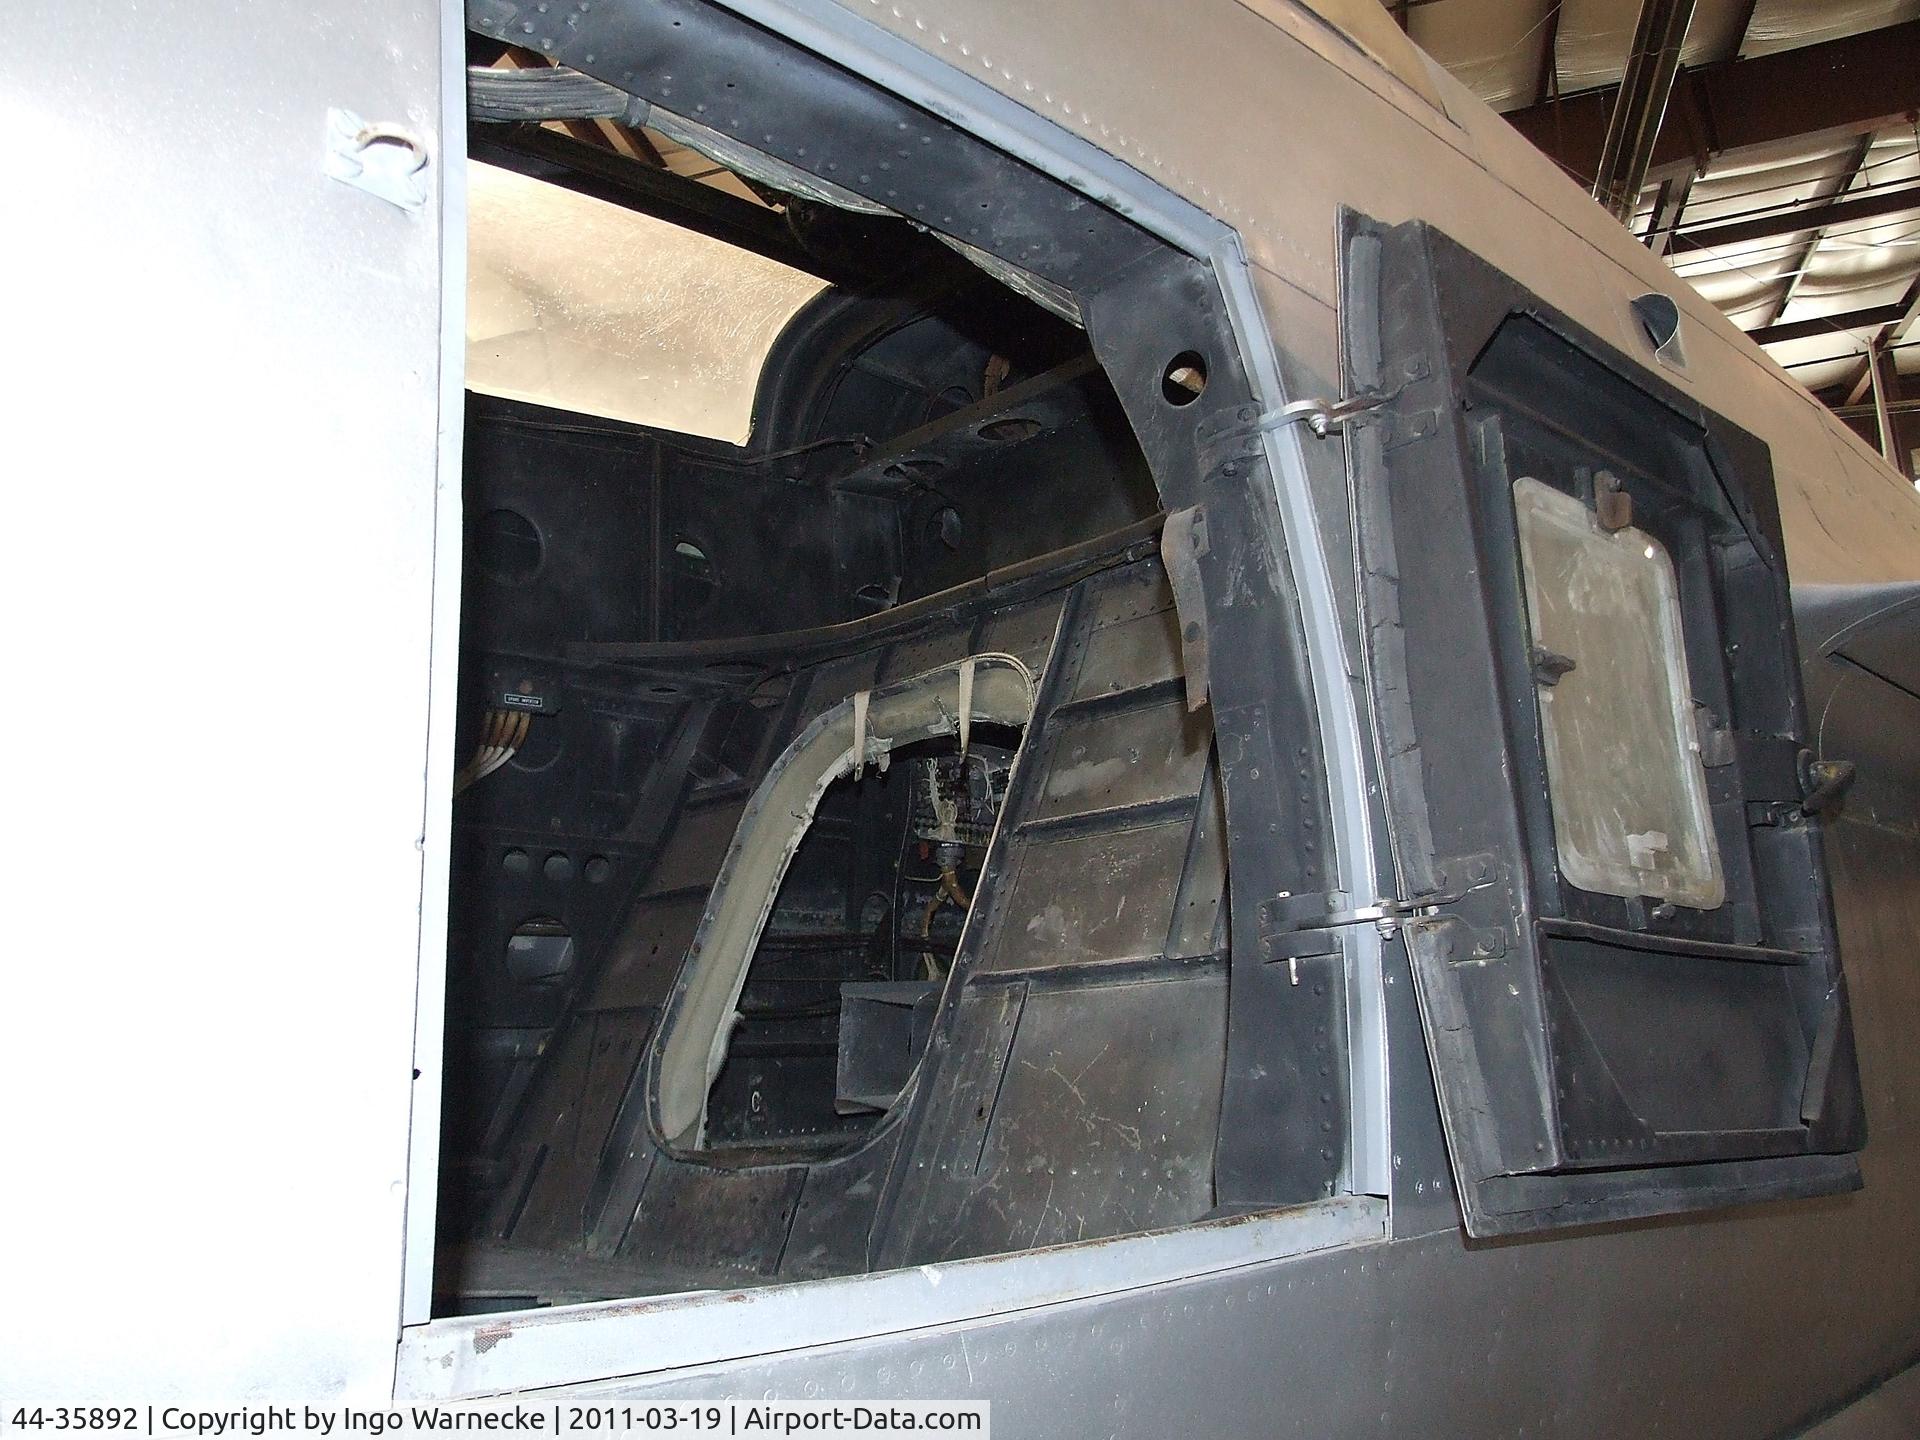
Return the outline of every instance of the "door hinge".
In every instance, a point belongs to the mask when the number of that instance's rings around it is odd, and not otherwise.
[[[1296,423],[1304,423],[1316,436],[1324,438],[1332,431],[1343,427],[1350,420],[1364,415],[1393,401],[1402,387],[1397,386],[1390,391],[1364,392],[1335,401],[1311,397],[1292,402],[1261,417],[1256,428],[1261,431],[1277,429]]]
[[[1259,906],[1259,945],[1262,961],[1289,963],[1290,983],[1298,984],[1298,960],[1339,952],[1338,930],[1359,925],[1374,925],[1384,939],[1392,937],[1409,921],[1430,917],[1439,907],[1451,905],[1498,883],[1506,872],[1491,856],[1477,855],[1457,859],[1442,869],[1439,878],[1446,887],[1404,898],[1382,898],[1357,906],[1345,891],[1276,895]],[[1505,947],[1496,937],[1483,943],[1487,954],[1504,953]],[[1463,883],[1448,885],[1452,876],[1459,876]]]
[[[1449,897],[1439,896],[1418,900],[1380,899],[1365,905],[1354,905],[1346,892],[1337,891],[1295,895],[1283,893],[1260,904],[1260,956],[1266,962],[1288,962],[1291,984],[1299,984],[1298,963],[1299,959],[1338,953],[1340,946],[1336,931],[1347,927],[1372,924],[1378,926],[1383,936],[1392,934],[1404,920]]]

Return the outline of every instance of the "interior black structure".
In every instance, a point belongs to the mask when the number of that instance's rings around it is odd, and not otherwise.
[[[475,756],[456,801],[438,1305],[455,1312],[803,1278],[1183,1223],[1210,1212],[1226,1049],[1225,830],[1207,712],[1188,710],[1172,594],[1158,558],[1161,503],[1145,453],[1084,332],[900,221],[845,216],[786,196],[779,216],[693,185],[674,186],[543,129],[479,127],[475,155],[759,250],[835,282],[787,325],[764,365],[745,447],[470,393],[468,397],[460,753]],[[1031,723],[954,726],[827,782],[777,878],[695,1127],[666,1134],[654,1092],[675,996],[698,971],[702,915],[722,902],[730,845],[783,754],[829,713],[991,653],[1029,676]],[[1160,405],[1187,406],[1208,382],[1193,354]],[[926,1154],[964,1153],[928,1192]]]
[[[1356,1188],[1355,1121],[1388,1078],[1371,1014],[1392,1037],[1392,1144],[1457,1176],[1411,1199],[1436,1225],[1492,1235],[1844,1188],[1858,1182],[1859,1096],[1811,790],[1797,763],[1807,742],[1765,456],[1495,274],[1435,261],[1441,238],[1351,219],[1342,317],[1355,419],[1287,481],[1352,536],[1332,687],[1366,670],[1378,795],[1394,844],[1375,875],[1337,864],[1321,728],[1268,437],[1295,417],[1256,403],[1209,243],[1183,251],[963,129],[702,0],[605,0],[541,43],[575,101],[661,115],[777,199],[778,214],[630,168],[536,128],[479,126],[476,155],[777,257],[833,283],[782,332],[763,368],[745,447],[471,395],[459,739],[470,761],[455,806],[437,1305],[451,1313],[808,1279],[1032,1249],[1298,1206]],[[1569,888],[1552,848],[1538,687],[1569,671],[1527,643],[1513,485],[1524,478],[1580,520],[1629,506],[1678,563],[1691,694],[1683,764],[1706,765],[1725,894],[1694,910]],[[1379,927],[1386,985],[1348,996],[1359,925]],[[479,56],[524,24],[516,0],[475,0]],[[1705,1087],[1670,1055],[1737,1061],[1738,1084]],[[1637,1033],[1674,1042],[1634,1073]]]
[[[750,960],[725,1053],[709,1096],[703,1139],[706,1148],[757,1147],[803,1155],[841,1149],[865,1136],[896,1099],[925,1044],[944,977],[949,973],[1004,799],[1019,732],[1001,729],[992,745],[975,732],[964,756],[953,739],[919,742],[892,754],[889,768],[833,781],[794,852]]]
[[[1345,968],[1336,952],[1275,968],[1261,956],[1258,908],[1228,905],[1228,877],[1259,895],[1328,889],[1325,797],[1300,621],[1258,419],[1212,266],[934,115],[701,0],[597,4],[540,48],[574,71],[561,114],[653,112],[776,198],[778,215],[631,167],[527,125],[476,125],[474,155],[768,254],[833,282],[774,343],[744,448],[470,395],[460,747],[482,774],[456,800],[436,1306],[449,1313],[811,1278],[1080,1241],[1315,1201],[1338,1191],[1348,1158]],[[874,768],[926,741],[1007,766],[966,822],[987,845],[921,856],[881,803],[855,799]],[[897,868],[798,919],[812,855],[780,869],[758,850],[776,819],[799,850],[816,815],[837,826],[855,870]],[[813,955],[808,994],[774,999],[740,947],[743,914],[784,945],[817,924],[841,959]],[[779,790],[827,729],[848,746],[811,801]],[[469,12],[482,65],[520,25],[510,0],[482,0]],[[866,941],[892,933],[895,975],[920,940],[940,974],[876,980]],[[897,884],[892,918],[869,901]]]

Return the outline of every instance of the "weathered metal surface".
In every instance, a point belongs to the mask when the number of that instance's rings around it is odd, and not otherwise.
[[[906,1086],[872,1134],[837,1158],[781,1152],[761,1125],[752,1150],[666,1156],[644,1121],[652,1077],[642,1066],[662,997],[685,958],[740,810],[742,776],[719,787],[695,778],[672,822],[655,822],[665,839],[598,977],[574,1010],[520,1118],[514,1171],[494,1207],[490,1241],[443,1267],[446,1286],[493,1271],[501,1246],[524,1266],[528,1247],[607,1255],[663,1284],[732,1284],[863,1271],[872,1257],[953,1258],[1194,1221],[1214,1207],[1213,1164],[1225,1054],[1225,970],[1218,951],[1226,836],[1209,764],[1211,725],[1180,702],[1178,643],[1162,623],[1171,601],[1157,562],[1142,560],[1081,583],[1046,693],[1063,697],[1090,666],[1101,678],[1095,699],[1044,703],[1014,776],[1002,852],[981,878],[990,900],[955,964],[966,991],[935,1019],[932,1067],[900,1075]],[[947,624],[850,671],[842,660],[801,673],[775,736],[799,731],[847,678],[919,674],[968,652],[970,630],[1009,634],[1053,649],[1061,601],[1041,596],[1017,625],[1018,610]],[[728,1063],[709,1102],[748,1112],[742,1087],[781,1092],[806,1080],[777,1054]],[[990,973],[1011,968],[1045,974],[1045,985],[1007,984]],[[591,1269],[561,1274],[553,1284],[592,1284]],[[768,765],[778,740],[755,752]]]
[[[1496,1245],[1464,1244],[1455,1223],[1426,1238],[1251,1265],[1170,1285],[1143,1277],[1140,1287],[1058,1312],[1032,1311],[732,1366],[719,1375],[684,1374],[581,1387],[595,1397],[693,1398],[746,1394],[798,1399],[848,1392],[871,1398],[993,1397],[996,1429],[1017,1436],[1149,1436],[1176,1424],[1193,1433],[1514,1435],[1743,1437],[1779,1434],[1814,1420],[1911,1360],[1920,1285],[1920,1252],[1888,1240],[1904,1232],[1920,1164],[1909,1034],[1920,1018],[1920,973],[1905,961],[1920,924],[1920,895],[1910,883],[1920,859],[1911,762],[1896,745],[1920,720],[1920,701],[1826,660],[1808,672],[1811,703],[1827,715],[1831,743],[1877,759],[1828,837],[1845,952],[1853,958],[1863,1078],[1875,1124],[1863,1192]],[[1905,1391],[1891,1387],[1816,1435],[1869,1434]]]
[[[1009,918],[992,953],[991,969],[1023,971],[1045,967],[1094,964],[1163,954],[1192,824],[1190,813],[1162,823],[1055,837],[1020,837],[1013,849],[1005,908]]]
[[[949,1385],[1003,1399],[1002,1433],[1759,1433],[1810,1415],[1895,1367],[1916,1329],[1911,1068],[1903,1066],[1918,1005],[1905,960],[1919,917],[1911,801],[1869,770],[1829,838],[1874,1124],[1865,1194],[1536,1243],[1467,1248],[1448,1230],[1405,1245],[1284,1263],[1285,1226],[1248,1227],[1257,1242],[1230,1255],[1205,1226],[1154,1240],[982,1264],[964,1279],[978,1284],[971,1307],[928,1305],[931,1277],[890,1274],[767,1297],[426,1328],[407,1337],[403,1389],[561,1385],[656,1366],[653,1379],[602,1386],[611,1393],[732,1393],[752,1386],[801,1398],[832,1392],[950,1394]],[[256,1129],[249,1170],[221,1176],[214,1205],[197,1170],[192,1204],[155,1213],[173,1222],[166,1248],[142,1231],[121,1275],[157,1292],[201,1297],[160,1334],[137,1310],[71,1309],[58,1282],[14,1277],[43,1297],[30,1333],[8,1337],[8,1372],[104,1383],[92,1355],[112,1352],[114,1383],[254,1388],[293,1369],[322,1391],[372,1399],[382,1390],[392,1340],[406,1063],[437,1067],[435,986],[422,983],[422,1043],[411,1054],[402,1034],[420,864],[415,850],[421,723],[416,700],[389,710],[336,815],[331,791],[301,815],[295,846],[261,846],[255,886],[228,883],[244,951],[200,972],[194,995],[260,997],[263,974],[327,975],[289,1000],[303,1020],[258,1032],[224,1026],[206,1083],[153,1084],[169,1149],[134,1156],[164,1204],[166,1177],[181,1174],[183,1116],[232,1128],[235,1072],[272,1098]],[[1378,212],[1460,221],[1455,229],[1595,329],[1628,325],[1623,299],[1649,284],[1649,268],[1626,239],[1594,243],[1585,214],[1518,141],[1462,100],[1455,117],[1412,113],[1312,22],[1270,23],[1247,6],[1049,5],[934,12],[909,0],[891,7],[741,2],[845,54],[846,27],[869,19],[981,77],[964,103],[940,104],[1029,158],[1057,156],[1056,123],[1127,158],[1081,148],[1055,166],[1213,258],[1267,401],[1282,369],[1330,372],[1331,208],[1344,198]],[[278,362],[383,336],[382,356],[361,371],[353,445],[310,445],[281,556],[361,553],[374,532],[399,560],[342,608],[337,574],[287,564],[247,577],[252,611],[275,616],[249,666],[235,736],[243,754],[263,700],[309,695],[317,664],[369,682],[383,696],[417,696],[432,486],[417,420],[371,423],[415,399],[431,367],[394,338],[418,335],[438,303],[420,232],[397,245],[310,195],[312,134],[299,96],[323,105],[339,84],[431,111],[418,24],[387,26],[363,48],[331,35],[337,67],[310,63],[292,81],[264,27],[216,37],[282,78],[276,107],[213,167],[195,150],[166,173],[214,177],[187,198],[192,216],[217,213],[263,237],[257,249],[298,265],[293,285],[260,287],[258,266],[236,280],[229,245],[208,250],[196,226],[179,285],[157,300],[149,284],[123,294],[130,315],[152,314],[160,347],[134,346],[123,393],[151,398],[141,456],[204,396],[150,381],[185,375],[173,297],[191,280],[220,295],[244,283],[279,326]],[[1797,563],[1828,580],[1913,573],[1912,497],[1875,489],[1886,477],[1854,444],[1821,427],[1808,402],[1752,362],[1714,320],[1697,311],[1706,354],[1688,382],[1711,404],[1763,432],[1789,479],[1788,532]],[[1354,705],[1298,436],[1259,442],[1278,470],[1321,719]],[[1874,733],[1848,732],[1842,706],[1833,733],[1866,755],[1908,764],[1915,716],[1868,677],[1849,698],[1864,704]],[[285,916],[306,912],[314,873],[354,899],[359,934],[372,943],[308,949]],[[1252,769],[1292,761],[1294,733],[1236,702],[1221,726],[1250,737],[1222,761],[1236,788]],[[258,416],[312,417],[284,396],[341,392],[331,369],[316,382],[300,370],[279,395],[222,391],[223,417],[244,443],[259,438]],[[79,1181],[97,1176],[97,1195],[116,1195],[130,1154],[91,1154],[55,1134],[47,1154],[71,1159],[54,1227],[75,1225]],[[217,807],[199,766],[189,811],[221,817],[205,844],[230,851],[234,823],[259,834],[288,835],[283,805]],[[1327,726],[1335,822],[1365,830],[1363,774],[1346,730]],[[944,63],[897,46],[858,71],[926,97],[952,93]],[[157,1049],[135,1004],[116,1031],[125,1065],[153,1062],[148,1074],[181,1075],[182,1032]],[[1266,354],[1238,239],[1211,225],[1199,205],[1242,227],[1277,327],[1285,316],[1290,355]],[[326,317],[307,313],[314,278],[361,249],[384,262],[354,272],[362,305],[327,294]],[[60,88],[30,115],[89,116],[94,78],[73,67],[34,74]],[[1419,1065],[1395,1064],[1395,1138],[1419,1125],[1431,1091]],[[229,449],[236,504],[257,518],[259,454]],[[209,1256],[291,1255],[266,1289],[246,1265],[208,1277]],[[436,912],[440,793],[430,789],[426,906]],[[117,272],[76,246],[72,282],[96,294]],[[431,1103],[414,1116],[415,1186],[432,1166]],[[112,234],[149,165],[88,218]],[[187,632],[227,634],[233,587],[222,587],[212,621],[190,608]],[[261,177],[251,219],[232,203],[232,165]],[[305,647],[285,608],[329,597]],[[122,575],[146,575],[162,526],[142,533]],[[1301,147],[1300,117],[1341,117],[1325,144]],[[138,73],[151,37],[142,29],[112,39]],[[1063,1280],[1080,1264],[1118,1256],[1097,1286]],[[290,250],[287,215],[320,221],[307,248]],[[299,1320],[265,1327],[257,1318],[303,1296]],[[990,114],[973,97],[986,83],[1015,98]],[[171,815],[153,843],[190,853]],[[258,935],[274,935],[279,969],[260,969]],[[311,1164],[314,1135],[331,1136],[327,1176]],[[355,1034],[359,1069],[342,1061],[334,1037]],[[13,1058],[58,1066],[54,1049],[19,1048]],[[77,1359],[50,1339],[85,1334],[89,1353]],[[1139,182],[1142,172],[1193,196],[1194,205]],[[426,1225],[416,1224],[410,1267],[424,1266]],[[137,111],[141,97],[119,86],[116,113]],[[124,1121],[124,1086],[98,1097]],[[84,767],[94,737],[82,726],[73,759]],[[79,36],[97,63],[122,53]],[[459,342],[457,303],[446,305],[450,346]],[[173,560],[151,593],[174,594]],[[290,1225],[320,1238],[289,1250]]]
[[[1119,617],[1097,627],[1085,641],[1087,654],[1079,670],[1073,694],[1077,700],[1112,694],[1124,689],[1174,678],[1179,674],[1179,626],[1170,595],[1164,595],[1156,608]]]
[[[462,1318],[411,1331],[405,1339],[399,1399],[475,1396],[567,1384],[580,1374],[627,1375],[636,1363],[660,1370],[734,1360],[810,1346],[837,1358],[862,1352],[886,1326],[899,1325],[931,1337],[1008,1312],[1078,1304],[1131,1290],[1180,1283],[1379,1237],[1385,1206],[1375,1199],[1344,1198],[1266,1215],[1046,1251],[1044,1267],[977,1260],[737,1293],[673,1296],[570,1311]],[[762,1371],[741,1372],[756,1385]]]
[[[1051,731],[1052,750],[1037,819],[1049,819],[1107,809],[1192,798],[1196,793],[1212,736],[1208,717],[1191,715],[1177,696],[1116,714],[1083,714],[1067,717]]]
[[[688,944],[692,939],[704,907],[704,894],[636,906],[612,944],[591,1002],[595,1009],[610,1009],[638,1005],[659,1005],[665,1000]]]
[[[837,1386],[888,1393],[932,1393],[955,1371],[1002,1394],[1061,1394],[1087,1400],[1086,1419],[1010,1422],[1049,1433],[1140,1433],[1173,1420],[1214,1431],[1394,1433],[1412,1426],[1475,1434],[1527,1426],[1572,1434],[1609,1427],[1653,1433],[1747,1433],[1812,1410],[1803,1400],[1822,1386],[1843,1394],[1847,1372],[1888,1367],[1884,1303],[1909,1307],[1910,1276],[1831,1303],[1868,1321],[1851,1357],[1808,1364],[1800,1334],[1771,1341],[1751,1394],[1732,1395],[1714,1379],[1733,1371],[1734,1350],[1720,1338],[1689,1351],[1660,1320],[1681,1305],[1709,1337],[1738,1333],[1737,1316],[1776,1290],[1783,1273],[1748,1253],[1839,1234],[1872,1235],[1835,1221],[1873,1203],[1872,1151],[1867,1196],[1665,1225],[1608,1230],[1545,1244],[1466,1249],[1451,1230],[1356,1261],[1326,1261],[1312,1278],[1337,1282],[1347,1304],[1265,1308],[1258,1298],[1229,1331],[1222,1317],[1227,1291],[1200,1280],[1176,1289],[1156,1358],[1121,1342],[1115,1355],[1106,1322],[1121,1311],[1152,1326],[1169,1296],[1149,1292],[1078,1311],[1072,1336],[1035,1314],[977,1326],[956,1349],[954,1333],[864,1343],[820,1358],[810,1370],[791,1357],[732,1372],[735,1389],[764,1383],[776,1393],[828,1393]],[[1473,1337],[1475,1365],[1490,1351],[1499,1389],[1491,1395],[1456,1385],[1464,1333]],[[1335,1377],[1277,1413],[1270,1402],[1275,1373]],[[989,1333],[1017,1341],[1011,1368],[968,1343]],[[1257,757],[1237,747],[1227,767],[1273,763],[1279,757],[1270,740]],[[1811,1282],[1818,1262],[1805,1258],[1784,1277]],[[1416,1102],[1396,1132],[1411,1136],[1423,1120]],[[1596,1309],[1613,1319],[1596,1343],[1590,1319]],[[1380,171],[1367,183],[1407,188]],[[1198,1297],[1201,1323],[1182,1309]],[[1302,177],[1288,175],[1280,188],[1297,191]],[[1289,1278],[1307,1279],[1311,1261]]]
[[[1214,965],[1209,973],[1109,984],[1087,981],[1056,989],[1028,988],[1012,1050],[991,1109],[975,1176],[937,1188],[913,1206],[915,1240],[902,1240],[898,1260],[907,1264],[1011,1251],[1188,1223],[1212,1208],[1212,1162],[1224,1053],[1225,967]]]

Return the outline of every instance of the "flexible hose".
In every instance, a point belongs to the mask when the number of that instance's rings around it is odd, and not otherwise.
[[[482,123],[535,123],[550,120],[606,118],[619,119],[630,125],[643,123],[649,108],[644,100],[570,68],[510,69],[468,66],[468,107],[470,120]]]

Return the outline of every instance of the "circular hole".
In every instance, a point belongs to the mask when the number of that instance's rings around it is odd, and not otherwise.
[[[608,857],[596,854],[586,861],[583,874],[590,884],[602,884],[611,876],[612,864]]]
[[[483,574],[502,584],[523,584],[539,573],[544,555],[544,545],[539,531],[527,517],[513,509],[501,508],[487,512],[476,523],[471,545],[474,561]]]
[[[548,880],[556,882],[571,881],[575,872],[574,860],[564,853],[556,852],[548,856],[542,866],[543,873]]]
[[[1012,443],[1028,439],[1039,433],[1043,425],[1038,421],[1027,417],[1011,416],[987,422],[977,427],[976,434],[981,438],[995,444]]]
[[[1163,397],[1170,405],[1179,406],[1190,404],[1203,393],[1208,379],[1204,358],[1197,352],[1189,350],[1176,355],[1166,366],[1162,373],[1161,387]]]

